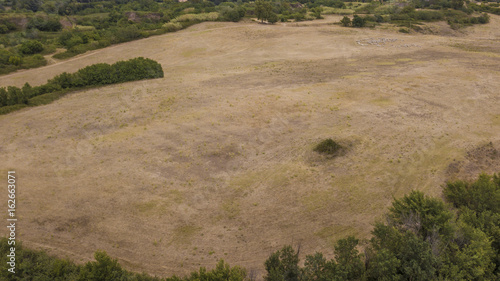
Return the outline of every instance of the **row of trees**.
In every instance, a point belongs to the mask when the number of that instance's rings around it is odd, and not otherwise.
[[[362,280],[500,280],[500,175],[482,175],[474,182],[456,181],[446,185],[443,191],[447,204],[440,199],[429,197],[418,191],[414,191],[400,199],[395,200],[390,208],[385,221],[376,223],[370,240],[363,241],[351,236],[336,242],[335,249],[335,257],[329,260],[321,253],[307,255],[302,267],[299,258],[299,251],[287,246],[271,254],[265,262],[265,281],[315,281]],[[79,266],[68,261],[52,258],[41,252],[28,250],[18,246],[16,251],[18,273],[12,275],[6,269],[8,265],[6,261],[9,247],[5,238],[0,241],[0,280],[75,280],[192,281],[235,281],[252,280],[252,276],[248,276],[245,269],[237,266],[231,267],[221,260],[211,272],[202,267],[185,278],[176,277],[164,278],[152,277],[146,274],[135,274],[122,269],[118,262],[101,251],[95,252],[95,261]]]
[[[342,26],[363,27],[369,23],[371,27],[378,23],[387,22],[397,24],[401,26],[411,27],[413,22],[414,29],[418,30],[419,21],[437,21],[446,20],[454,29],[464,25],[481,24],[485,24],[489,22],[489,15],[485,13],[478,16],[473,16],[462,11],[456,10],[438,10],[434,11],[424,10],[417,10],[412,6],[408,6],[400,10],[397,9],[390,13],[382,15],[380,14],[369,14],[362,16],[355,14],[352,19],[346,15],[339,21]]]
[[[74,73],[63,73],[51,79],[45,84],[40,86],[32,87],[27,83],[21,89],[16,87],[10,86],[6,88],[0,88],[0,106],[10,106],[20,104],[30,104],[30,99],[41,95],[69,89],[118,83],[146,79],[161,78],[164,74],[161,65],[153,60],[139,57],[125,61],[120,61],[111,65],[104,63],[94,64],[81,69]]]
[[[274,24],[278,21],[278,15],[273,11],[273,7],[270,1],[258,0],[255,3],[255,14],[260,21],[261,19],[261,22],[267,21]]]
[[[138,1],[111,0],[95,1],[57,0],[47,1],[31,0],[5,1],[11,8],[6,17],[0,17],[0,75],[24,68],[38,67],[48,63],[42,55],[54,53],[58,47],[65,47],[66,51],[53,55],[57,59],[64,59],[93,50],[115,44],[179,30],[201,21],[212,20],[237,22],[244,17],[256,17],[262,22],[266,21],[270,23],[319,19],[327,6],[337,9],[347,7],[344,1],[336,0],[302,0],[298,2],[262,0],[250,1],[237,1],[225,2],[220,0],[187,2],[142,0]],[[396,5],[375,1],[355,7],[355,14],[365,14],[365,16],[344,17],[341,23],[345,26],[361,27],[366,26],[372,27],[379,23],[388,22],[413,29],[417,31],[421,30],[418,21],[429,21],[446,20],[452,28],[459,28],[466,25],[486,23],[490,20],[488,15],[472,16],[473,11],[480,11],[500,14],[500,8],[490,5],[464,4],[463,0],[422,1],[414,0],[402,9]],[[44,49],[26,52],[22,45],[31,41],[38,41]],[[211,19],[196,16],[211,13],[218,15]],[[78,27],[63,29],[62,21]],[[436,9],[435,11],[423,10],[415,10],[416,6]],[[177,20],[187,14],[196,20]],[[352,3],[347,2],[348,7],[354,8]],[[25,13],[28,9],[37,13]],[[19,24],[27,19],[27,25]],[[332,14],[332,8],[327,11]]]
[[[72,0],[32,1],[28,0],[10,1],[4,3],[12,8],[3,13],[0,0],[0,75],[12,72],[20,69],[38,67],[47,63],[43,55],[55,52],[58,47],[64,47],[66,51],[53,55],[57,59],[65,59],[88,51],[106,47],[115,44],[175,31],[205,20],[232,21],[239,21],[247,12],[245,7],[242,3],[222,2],[217,5],[208,1],[190,1],[180,3],[176,1],[154,1],[150,0],[138,1],[109,0],[99,1],[78,1]],[[193,16],[204,14],[216,14],[215,18],[205,19],[198,17],[191,21],[176,20],[186,14]],[[27,50],[24,45],[30,44],[34,41],[40,43],[42,48]],[[43,3],[42,7],[33,9],[36,2]],[[36,10],[36,13],[26,12]]]
[[[338,241],[335,246],[335,258],[328,260],[320,253],[306,256],[304,266],[299,266],[298,252],[287,246],[272,254],[265,263],[267,273],[265,281],[299,281],[363,280],[500,280],[500,175],[489,176],[481,175],[478,180],[472,183],[461,181],[446,184],[444,195],[453,208],[436,198],[427,197],[423,193],[415,191],[404,197],[394,201],[385,221],[376,224],[370,240],[362,243],[353,236]],[[363,254],[359,252],[360,245],[364,249]]]

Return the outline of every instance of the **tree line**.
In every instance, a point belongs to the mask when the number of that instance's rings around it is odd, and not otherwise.
[[[300,262],[298,250],[289,245],[271,254],[264,264],[266,272],[263,280],[270,281],[396,280],[500,280],[500,174],[488,175],[483,174],[474,182],[460,181],[450,182],[445,185],[443,192],[445,200],[430,197],[418,191],[414,191],[400,199],[395,199],[389,209],[385,220],[375,224],[370,240],[360,240],[352,236],[338,240],[335,246],[335,257],[329,260],[320,252],[306,256],[302,266]],[[6,280],[104,280],[167,281],[233,281],[254,280],[244,268],[237,266],[231,267],[221,259],[212,271],[202,267],[188,276],[163,278],[129,272],[123,269],[117,261],[101,251],[95,252],[95,260],[82,265],[76,265],[70,261],[53,258],[42,252],[17,247],[17,256],[19,272],[12,276],[6,269],[7,238],[2,238],[0,242],[0,276]]]
[[[111,84],[138,80],[160,78],[164,76],[163,70],[160,64],[153,60],[141,57],[137,57],[126,61],[119,61],[113,64],[100,63],[88,66],[81,69],[74,73],[63,73],[51,79],[45,84],[39,86],[33,87],[27,83],[21,88],[10,86],[0,88],[0,110],[4,107],[10,107],[18,105],[37,105],[37,100],[44,95],[64,91],[64,92],[85,87]]]
[[[415,0],[407,1],[405,7],[382,1],[373,1],[364,4],[338,0],[319,0],[281,1],[259,0],[231,1],[215,0],[207,1],[193,0],[182,2],[167,0],[163,1],[145,0],[134,1],[122,0],[85,1],[81,0],[54,0],[50,1],[30,0],[0,1],[0,74],[5,74],[21,69],[39,67],[47,64],[43,55],[52,54],[62,47],[67,51],[56,53],[53,57],[57,59],[64,59],[93,50],[116,44],[176,31],[204,21],[239,21],[244,17],[257,19],[270,23],[322,19],[324,14],[340,14],[345,15],[356,14],[351,18],[347,16],[340,23],[345,26],[362,27],[373,27],[381,23],[391,23],[401,27],[400,32],[422,31],[421,22],[446,20],[451,27],[457,29],[465,26],[488,23],[489,19],[487,13],[500,14],[499,4],[492,3],[479,5],[471,2],[460,0],[445,0],[435,1]]]
[[[479,11],[476,6],[464,7],[463,2],[455,1],[445,1],[434,4],[431,6],[425,6],[426,9],[417,10],[416,8],[422,8],[418,1],[413,1],[412,3],[402,8],[395,6],[390,7],[390,9],[385,9],[382,13],[376,10],[382,5],[377,2],[373,2],[356,10],[356,13],[365,13],[364,17],[354,13],[353,19],[345,15],[340,21],[340,24],[344,26],[361,27],[367,26],[372,27],[381,23],[392,23],[398,26],[410,28],[418,32],[422,29],[420,26],[422,22],[445,21],[454,29],[475,24],[484,24],[489,23],[489,15],[485,13],[474,16],[474,11]]]

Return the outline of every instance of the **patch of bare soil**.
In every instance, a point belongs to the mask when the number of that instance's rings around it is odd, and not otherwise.
[[[448,167],[447,172],[451,180],[452,179],[474,180],[479,174],[484,173],[491,174],[500,172],[500,142],[497,141],[495,145],[492,142],[469,149],[466,153],[464,160],[454,160]]]

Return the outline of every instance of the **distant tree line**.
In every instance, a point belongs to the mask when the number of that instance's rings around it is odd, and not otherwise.
[[[463,7],[463,1],[448,8],[447,2],[439,2],[432,7],[435,10],[428,10],[430,7],[426,6],[428,9],[424,10],[417,10],[418,5],[411,4],[401,8],[393,6],[389,9],[384,10],[382,14],[375,9],[381,5],[377,2],[373,2],[357,10],[352,20],[349,16],[344,16],[339,23],[344,26],[361,27],[367,26],[372,27],[378,24],[386,22],[414,29],[416,31],[421,31],[421,22],[445,21],[454,29],[475,24],[484,24],[489,23],[489,15],[485,13],[473,16],[475,10],[471,7],[467,8]],[[365,14],[364,16],[358,15],[362,13]],[[430,3],[428,0],[423,2]]]
[[[106,47],[111,45],[176,31],[207,20],[228,21],[239,21],[246,13],[246,9],[243,3],[222,2],[217,5],[209,1],[189,1],[180,3],[176,1],[164,1],[143,0],[137,1],[115,0],[93,1],[69,0],[53,0],[49,1],[31,0],[0,1],[0,75],[22,69],[39,67],[48,64],[44,56],[56,52],[57,48],[65,48],[65,51],[54,54],[53,59],[65,59],[88,51]],[[40,43],[42,47],[26,52],[24,45],[35,41]],[[188,20],[176,20],[185,15],[189,15]],[[198,16],[208,14],[212,17]]]
[[[12,86],[0,88],[0,109],[7,106],[26,105],[37,105],[36,101],[38,97],[60,91],[66,91],[91,86],[95,86],[147,79],[160,78],[164,75],[161,65],[157,62],[146,58],[139,57],[125,61],[120,61],[111,65],[104,63],[95,64],[83,68],[74,73],[63,73],[56,76],[43,85],[32,87],[27,83],[21,88]]]
[[[340,24],[345,26],[362,27],[373,27],[381,23],[388,22],[404,28],[399,31],[422,30],[421,21],[447,21],[452,28],[457,29],[468,25],[489,23],[489,17],[486,13],[500,14],[500,7],[498,3],[479,4],[462,0],[407,0],[405,8],[386,1],[360,1],[364,4],[341,0],[301,0],[297,1],[245,0],[232,1],[220,0],[192,0],[184,2],[173,0],[104,0],[100,1],[86,0],[18,0],[4,1],[0,0],[0,75],[22,69],[39,67],[48,64],[43,55],[53,54],[59,48],[67,49],[52,56],[56,59],[64,59],[93,50],[121,43],[180,30],[202,21],[226,21],[239,22],[243,17],[252,18],[269,23],[311,20],[323,18],[322,14],[357,14],[353,17],[345,17]],[[43,47],[26,51],[25,45],[33,41],[41,43]]]
[[[376,223],[370,240],[362,241],[352,236],[338,240],[335,246],[335,258],[327,259],[321,252],[305,256],[305,261],[301,267],[298,251],[291,246],[286,246],[270,255],[264,264],[266,272],[264,281],[309,281],[376,280],[500,280],[500,175],[490,175],[482,175],[474,182],[458,181],[447,183],[443,191],[446,203],[440,199],[425,196],[422,192],[414,191],[402,198],[394,200],[384,221]],[[119,263],[100,250],[95,253],[95,260],[82,265],[76,265],[72,262],[51,257],[40,251],[34,251],[17,246],[16,251],[18,274],[12,275],[7,270],[7,254],[9,250],[7,239],[0,239],[0,280],[82,280],[181,281],[234,281],[253,280],[245,269],[237,266],[231,267],[221,259],[212,271],[203,267],[185,277],[158,278],[143,274],[132,273],[122,269]]]

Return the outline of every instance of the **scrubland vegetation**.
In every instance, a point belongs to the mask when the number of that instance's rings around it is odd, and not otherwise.
[[[26,70],[0,77],[0,113],[48,103],[72,91],[78,91],[55,103],[1,116],[1,171],[16,168],[22,176],[22,225],[17,253],[17,275],[10,275],[2,268],[0,280],[441,280],[499,280],[499,175],[483,176],[472,182],[453,180],[499,171],[498,153],[500,117],[498,113],[499,7],[496,3],[474,3],[466,1],[350,2],[333,0],[297,1],[135,1],[0,1],[0,74],[46,65],[43,69]],[[5,267],[6,242],[2,239],[0,263]],[[164,77],[159,79],[102,87],[109,84]],[[47,249],[48,253],[33,251],[33,247]],[[67,61],[58,61],[91,51]],[[87,262],[95,250],[94,262]],[[454,179],[441,188],[440,183]]]
[[[22,88],[11,86],[0,88],[0,114],[5,114],[27,106],[35,106],[49,103],[72,90],[79,89],[86,87],[110,84],[147,79],[159,78],[163,77],[163,71],[160,64],[150,59],[140,57],[126,61],[120,61],[111,65],[104,63],[96,64],[85,67],[72,74],[65,72],[51,79],[44,85],[33,87],[27,82]]]
[[[281,249],[271,254],[265,262],[266,281],[359,280],[498,280],[500,276],[500,175],[491,176],[483,174],[474,182],[457,181],[446,183],[443,192],[446,201],[428,196],[418,191],[413,191],[402,198],[395,199],[389,209],[385,220],[375,223],[371,239],[362,241],[353,236],[338,240],[335,245],[335,257],[329,260],[321,253],[306,253],[304,265],[300,266],[300,247],[285,246]],[[144,274],[138,274],[123,270],[117,260],[110,258],[104,251],[97,251],[94,256],[96,260],[82,265],[76,265],[72,262],[51,257],[43,252],[24,249],[17,245],[18,273],[14,276],[6,270],[8,246],[7,239],[2,239],[0,245],[2,270],[0,274],[6,280],[161,280],[169,281],[193,280],[252,280],[252,276],[244,268],[237,266],[231,267],[221,259],[212,271],[203,267],[186,277],[157,278]]]
[[[209,21],[239,21],[244,18],[255,18],[268,23],[321,19],[323,14],[342,14],[346,16],[340,23],[345,26],[362,27],[366,26],[371,27],[384,23],[399,25],[401,32],[420,31],[420,23],[430,21],[446,21],[455,29],[468,25],[488,23],[489,19],[487,13],[500,14],[499,4],[489,3],[479,5],[468,1],[458,0],[428,1],[414,0],[398,5],[376,1],[363,3],[337,0],[309,0],[273,2],[268,0],[246,1],[189,1],[185,2],[144,0],[140,1],[120,1],[116,0],[98,1],[65,1],[61,0],[45,1],[22,0],[18,1],[1,1],[0,6],[0,74],[5,74],[19,69],[39,67],[48,64],[44,55],[53,54],[54,59],[64,59],[93,50],[120,43],[179,30],[200,22]],[[347,16],[355,14],[353,18]]]

